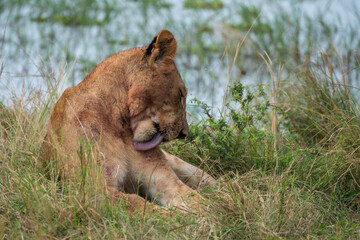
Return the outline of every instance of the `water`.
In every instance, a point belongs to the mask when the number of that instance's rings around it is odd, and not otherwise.
[[[261,44],[254,46],[251,41],[261,43],[259,36],[251,38],[242,47],[231,77],[229,74],[236,46],[241,39],[237,34],[244,36],[245,32],[229,27],[243,22],[245,17],[239,13],[244,6],[256,6],[260,11],[259,20],[271,23],[281,14],[298,15],[302,25],[306,25],[306,19],[312,19],[315,28],[321,26],[320,19],[336,28],[336,34],[332,34],[334,43],[346,45],[347,49],[359,49],[359,34],[357,30],[360,17],[356,9],[360,9],[360,0],[336,1],[323,0],[313,1],[278,1],[258,0],[254,1],[224,0],[222,9],[191,9],[184,7],[185,1],[161,1],[157,0],[147,1],[90,1],[84,0],[73,2],[64,0],[46,1],[25,1],[15,5],[12,0],[5,0],[0,6],[0,32],[5,35],[1,55],[1,60],[5,66],[0,81],[0,97],[3,102],[8,102],[13,93],[18,95],[25,94],[29,89],[46,90],[46,79],[53,77],[58,78],[65,72],[66,83],[63,88],[79,83],[102,60],[116,52],[135,47],[148,45],[156,34],[163,28],[171,30],[177,39],[179,47],[176,62],[190,93],[189,99],[195,97],[204,101],[216,109],[221,107],[223,97],[229,77],[232,81],[239,78],[248,85],[266,81],[267,76],[265,64],[259,61],[258,54],[264,51]],[[300,45],[307,40],[305,31],[300,34]],[[322,49],[321,39],[315,47]],[[277,61],[278,55],[272,54],[273,60]],[[270,48],[269,53],[276,51]]]

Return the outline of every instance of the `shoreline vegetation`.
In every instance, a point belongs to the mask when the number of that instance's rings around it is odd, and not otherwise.
[[[112,204],[96,179],[85,176],[82,185],[47,177],[37,163],[50,112],[65,87],[76,83],[98,63],[93,59],[80,59],[75,62],[70,48],[65,63],[59,60],[56,71],[52,67],[53,62],[45,55],[42,64],[37,65],[36,76],[24,71],[10,74],[6,69],[12,57],[0,53],[0,82],[4,89],[20,75],[23,82],[35,78],[43,83],[42,88],[25,83],[15,92],[7,91],[7,100],[0,103],[0,239],[255,239],[360,239],[360,110],[359,106],[360,40],[355,28],[348,26],[346,39],[335,25],[327,24],[321,16],[316,19],[303,19],[299,12],[278,14],[271,20],[263,18],[258,6],[237,6],[238,23],[221,22],[221,41],[208,43],[205,39],[220,32],[211,25],[200,22],[181,27],[170,20],[167,25],[186,32],[190,27],[192,35],[180,36],[178,67],[185,74],[188,88],[197,89],[197,84],[211,95],[215,93],[218,85],[224,86],[220,96],[209,101],[196,99],[194,94],[188,98],[190,127],[189,136],[184,140],[161,144],[164,149],[205,170],[219,180],[219,187],[202,192],[205,208],[200,212],[183,212],[174,210],[173,216],[164,216],[160,213],[151,215],[138,213],[130,214],[122,203]],[[38,9],[38,15],[29,20],[41,24],[60,24],[73,29],[92,26],[106,28],[114,14],[111,1],[95,1],[91,6],[87,0],[75,2],[58,0],[52,4],[45,2],[9,0],[0,4],[0,13],[10,8],[25,6]],[[184,1],[184,8],[197,12],[206,11],[212,16],[227,5],[219,0]],[[139,13],[146,17],[155,8],[172,9],[171,1],[128,1],[140,6]],[[6,49],[11,43],[8,33],[2,29],[1,52],[10,53]],[[192,82],[188,80],[197,70],[199,75],[206,72],[207,82]],[[214,67],[217,62],[227,70],[223,75]],[[133,45],[131,37],[118,44]],[[246,79],[260,79],[255,83],[246,83]],[[31,42],[22,39],[24,46],[31,46]],[[12,15],[7,27],[14,26]],[[214,109],[213,101],[223,103]],[[97,10],[85,12],[86,7]],[[75,7],[78,12],[66,11]],[[93,14],[100,16],[89,21]],[[107,44],[114,48],[109,38]],[[41,9],[47,9],[41,16]],[[55,173],[57,168],[50,166]]]

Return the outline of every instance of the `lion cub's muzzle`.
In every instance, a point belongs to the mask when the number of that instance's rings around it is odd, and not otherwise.
[[[155,124],[152,120],[148,119],[149,120],[144,120],[139,122],[133,131],[133,145],[136,150],[141,151],[146,151],[152,149],[156,147],[162,142],[166,142],[174,138],[181,139],[185,138],[188,134],[188,127],[187,125],[179,131],[179,133],[170,139],[165,138],[167,135],[165,131],[160,131],[160,127],[156,122]]]
[[[177,137],[177,139],[183,139],[187,136],[189,131],[187,125],[186,127],[182,129]]]

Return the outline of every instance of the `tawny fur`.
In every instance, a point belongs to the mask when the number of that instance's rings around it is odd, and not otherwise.
[[[147,120],[142,121],[137,124],[136,128],[133,128],[133,135],[134,135],[133,139],[137,141],[149,141],[153,135],[157,132],[156,128],[154,127],[154,123],[151,119],[147,119]]]
[[[185,106],[187,90],[174,63],[177,45],[176,40],[168,30],[162,30],[157,36],[149,47],[137,48],[117,53],[107,59],[100,64],[77,86],[67,89],[56,104],[50,118],[47,135],[44,142],[42,158],[46,165],[50,160],[55,159],[63,177],[74,179],[78,176],[85,158],[91,158],[102,170],[106,186],[110,195],[132,205],[132,209],[144,205],[144,199],[133,194],[140,192],[156,200],[163,206],[187,207],[202,200],[194,188],[214,185],[215,181],[210,175],[178,158],[163,151],[157,146],[147,151],[137,151],[133,145],[133,141],[148,141],[158,130],[164,134],[164,140],[170,141],[181,135],[186,135],[188,131]],[[92,146],[90,150],[85,153],[78,151],[80,147]]]

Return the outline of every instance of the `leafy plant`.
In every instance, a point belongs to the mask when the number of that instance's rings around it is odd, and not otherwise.
[[[239,82],[230,89],[231,96],[230,100],[227,104],[228,115],[221,115],[218,117],[213,116],[208,105],[196,99],[192,99],[192,103],[197,104],[203,110],[205,118],[200,122],[192,126],[187,141],[197,146],[199,153],[206,152],[205,158],[210,158],[207,163],[216,167],[214,171],[218,173],[222,173],[231,171],[236,172],[245,172],[255,166],[259,167],[263,165],[261,153],[257,152],[258,148],[252,144],[256,142],[263,145],[265,139],[271,140],[271,136],[264,131],[257,128],[263,120],[267,113],[269,102],[264,99],[266,95],[262,87],[258,87],[257,91],[252,91]],[[257,155],[249,157],[249,151]]]

